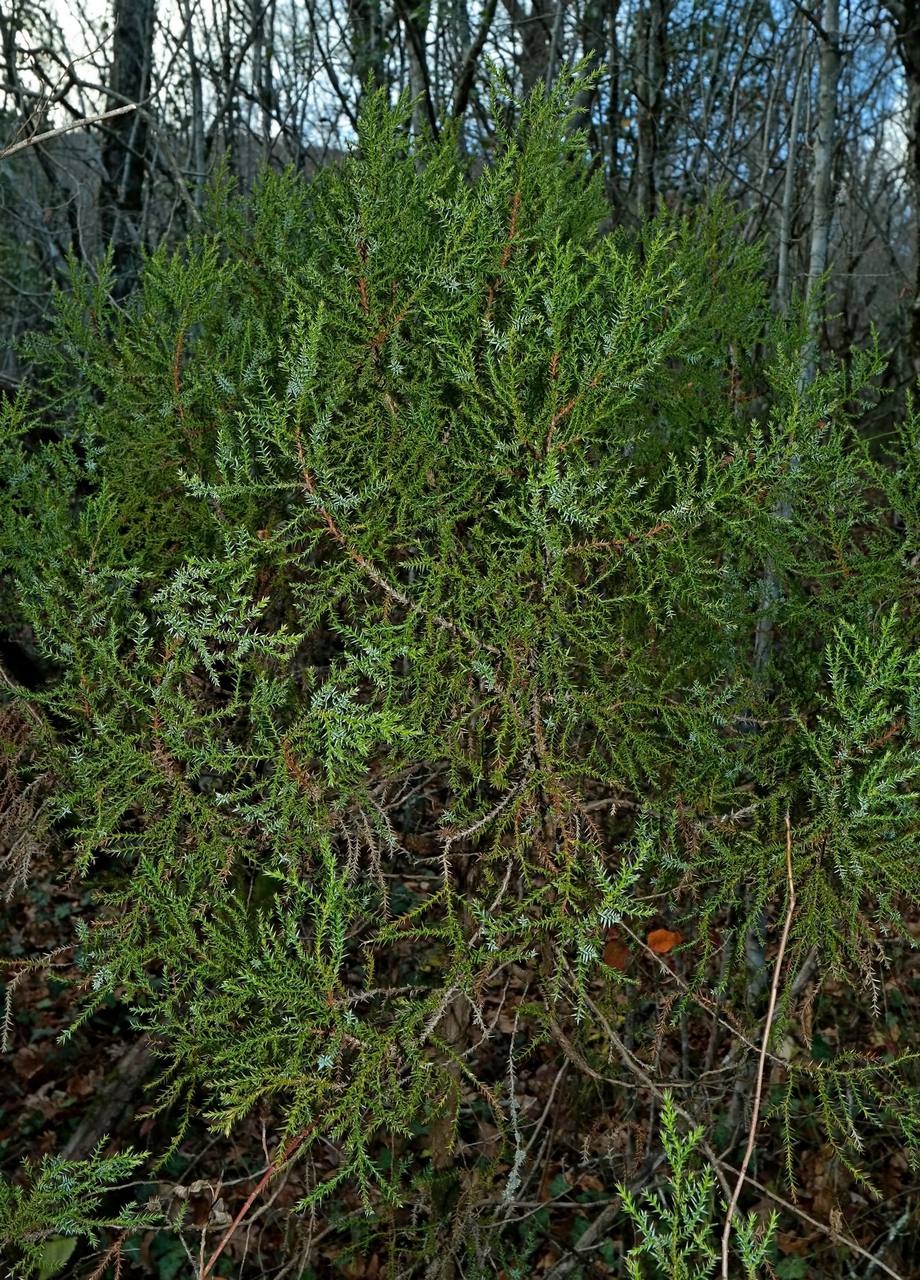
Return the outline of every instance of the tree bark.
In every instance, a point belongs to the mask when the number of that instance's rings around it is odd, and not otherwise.
[[[457,76],[450,114],[456,118],[464,115],[469,102],[479,61],[494,20],[497,6],[497,0],[486,0],[482,13],[476,37],[468,40]]]
[[[608,47],[607,21],[615,21],[617,4],[609,5],[598,0],[589,0],[580,19],[579,24],[583,56],[590,58],[590,71],[603,67]],[[600,128],[595,129],[595,106],[599,96],[599,85],[595,84],[591,89],[580,91],[575,102],[577,113],[573,122],[575,128],[586,130],[595,143],[592,148],[602,164],[602,132]]]
[[[396,8],[405,29],[409,74],[410,91],[413,101],[412,126],[416,135],[422,134],[427,127],[434,139],[438,136],[437,110],[432,94],[431,79],[427,49],[427,34],[430,17],[430,4],[428,0],[410,7],[406,0],[397,0]]]
[[[790,263],[796,180],[796,164],[803,97],[806,78],[805,69],[806,40],[803,20],[800,49],[789,124],[783,192],[780,218],[776,294],[777,309],[782,312],[788,308],[791,295],[791,280]]]
[[[897,46],[903,68],[907,92],[907,162],[913,197],[913,225],[915,272],[909,335],[909,358],[914,380],[920,375],[920,211],[920,116],[920,0],[904,0],[900,3],[888,2],[886,7],[892,18],[897,39]]]
[[[824,0],[821,21],[817,116],[814,158],[814,185],[808,280],[808,290],[811,313],[809,323],[809,341],[803,371],[803,379],[806,384],[814,379],[819,336],[827,310],[823,303],[818,304],[816,293],[820,279],[828,267],[830,234],[835,198],[833,177],[835,132],[838,103],[838,90],[841,62],[839,14],[839,0]]]
[[[140,218],[143,206],[148,134],[147,114],[142,110],[119,117],[110,124],[102,152],[103,182],[100,205],[103,237],[112,243],[116,296],[123,296],[130,291],[136,281],[139,259]],[[107,109],[114,109],[128,102],[142,103],[149,93],[156,0],[114,0],[113,52],[108,85],[110,93]]]
[[[658,185],[658,161],[660,137],[660,120],[667,69],[667,28],[669,0],[646,0],[637,12],[635,50],[635,92],[638,120],[638,143],[636,173],[636,202],[639,217],[652,215],[656,208]]]
[[[534,0],[526,9],[519,0],[503,0],[515,34],[515,58],[524,96],[528,96],[539,83],[545,84],[549,65],[550,47],[554,8],[547,0]]]
[[[181,0],[181,9],[185,30],[185,40],[188,69],[191,116],[189,124],[189,157],[192,174],[192,190],[195,207],[200,209],[203,199],[206,164],[206,147],[202,75],[195,42],[194,17],[190,0]]]
[[[384,68],[385,64],[384,23],[380,0],[354,0],[348,6],[348,19],[352,34],[352,75],[359,81],[359,91],[363,91],[369,81],[379,89],[385,82]]]

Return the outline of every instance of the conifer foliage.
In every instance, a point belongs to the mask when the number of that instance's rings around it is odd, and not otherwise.
[[[802,377],[803,330],[771,319],[759,277],[759,250],[741,241],[720,203],[682,218],[664,212],[635,235],[601,232],[604,204],[571,124],[576,83],[523,103],[520,127],[498,133],[492,162],[471,177],[451,129],[433,143],[409,137],[409,103],[369,96],[352,155],[314,177],[268,175],[246,200],[218,181],[200,235],[147,261],[138,298],[115,305],[107,268],[95,280],[77,269],[48,336],[32,338],[33,387],[3,408],[7,606],[34,637],[44,680],[26,695],[33,754],[22,769],[50,792],[45,815],[99,905],[78,936],[85,991],[74,1025],[117,997],[160,1058],[155,1104],[172,1116],[177,1145],[192,1114],[225,1133],[256,1112],[272,1115],[279,1162],[335,1145],[336,1167],[308,1180],[301,1211],[350,1187],[368,1214],[403,1223],[404,1275],[462,1247],[450,1215],[513,1196],[529,1170],[506,1064],[543,1041],[602,1066],[611,990],[628,978],[602,960],[611,929],[644,921],[667,900],[698,986],[713,980],[713,948],[724,951],[723,988],[744,961],[743,937],[784,908],[788,810],[797,901],[786,964],[792,976],[815,948],[819,965],[871,983],[877,946],[917,890],[918,738],[916,420],[891,447],[866,444],[855,424],[881,360],[872,352],[808,381]],[[709,1176],[691,1175],[685,1212],[701,1242]],[[491,1015],[511,978],[527,991],[509,1033]],[[470,1126],[484,1112],[500,1134],[493,1156],[478,1155]],[[657,1258],[651,1212],[626,1197]],[[763,1251],[745,1224],[745,1269],[752,1275]],[[397,1217],[407,1202],[428,1206],[420,1220]],[[679,1153],[676,1113],[666,1111],[671,1145]],[[878,1087],[870,1111],[883,1119],[886,1091]]]

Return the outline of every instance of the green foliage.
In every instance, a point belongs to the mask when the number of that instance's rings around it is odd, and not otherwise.
[[[797,1182],[793,1158],[797,1130],[795,1112],[811,1111],[837,1161],[864,1190],[877,1197],[881,1194],[862,1165],[861,1158],[867,1133],[884,1127],[893,1133],[912,1170],[917,1168],[920,1160],[920,1093],[915,1082],[919,1054],[910,1052],[873,1062],[851,1051],[842,1053],[829,1063],[807,1062],[788,1066],[786,1079],[771,1110],[782,1121],[789,1186],[794,1190]]]
[[[800,825],[798,840],[801,857],[812,856],[823,871],[804,881],[808,898],[803,905],[808,915],[822,911],[822,898],[840,913],[844,940],[858,936],[858,913],[868,900],[879,922],[900,923],[897,900],[916,891],[916,874],[911,862],[915,844],[920,758],[916,751],[920,682],[920,654],[903,650],[897,612],[882,614],[872,634],[848,624],[839,628],[827,650],[828,688],[804,740],[811,757],[803,766],[801,778],[809,793],[809,818]]]
[[[0,1179],[0,1244],[4,1251],[4,1259],[12,1264],[11,1277],[37,1277],[48,1280],[65,1266],[81,1238],[97,1246],[105,1228],[128,1230],[153,1225],[159,1215],[129,1206],[113,1214],[101,1211],[103,1200],[115,1184],[125,1181],[146,1160],[146,1154],[129,1150],[109,1157],[102,1154],[107,1139],[103,1139],[87,1160],[68,1160],[45,1155],[36,1166],[27,1167],[25,1183],[19,1184]]]
[[[702,1129],[694,1129],[685,1136],[680,1133],[673,1095],[667,1092],[661,1120],[661,1139],[670,1174],[667,1187],[657,1192],[646,1192],[638,1202],[625,1186],[617,1187],[627,1214],[642,1238],[626,1255],[627,1273],[632,1280],[640,1280],[647,1275],[669,1280],[703,1280],[715,1274],[721,1254],[719,1245],[722,1223],[715,1215],[714,1196],[715,1175],[710,1165],[698,1169],[698,1149],[703,1137]],[[744,1220],[733,1219],[733,1275],[739,1263],[747,1280],[761,1276],[777,1221],[774,1214],[762,1231],[755,1214]],[[645,1269],[646,1258],[653,1270]]]
[[[716,923],[734,944],[786,890],[785,811],[791,812],[797,909],[789,951],[790,972],[812,947],[836,971],[858,977],[907,897],[916,899],[917,622],[914,418],[885,458],[866,449],[856,427],[880,362],[873,352],[802,386],[802,330],[770,318],[756,248],[741,243],[721,203],[682,220],[664,212],[637,237],[597,233],[604,206],[570,126],[576,86],[566,77],[547,99],[536,94],[481,176],[469,179],[448,129],[436,145],[409,138],[408,105],[370,96],[353,155],[308,184],[295,174],[268,175],[245,201],[217,182],[202,233],[179,252],[151,255],[136,300],[111,306],[104,269],[95,283],[77,270],[48,335],[31,341],[35,385],[2,409],[5,502],[0,557],[50,677],[32,697],[41,768],[56,781],[48,809],[99,901],[79,940],[92,992],[81,1019],[110,996],[125,1001],[163,1059],[160,1105],[202,1110],[218,1131],[271,1103],[283,1141],[338,1144],[339,1165],[305,1202],[351,1184],[366,1209],[399,1200],[427,1168],[426,1141],[451,1147],[476,1095],[510,1142],[515,1120],[465,1034],[512,967],[527,975],[532,1029],[592,1018],[591,989],[622,977],[601,962],[607,930],[669,901],[706,975]],[[688,1230],[706,1266],[708,1182],[670,1131],[676,1198],[641,1219],[656,1242]],[[764,627],[774,635],[766,665],[756,655]]]

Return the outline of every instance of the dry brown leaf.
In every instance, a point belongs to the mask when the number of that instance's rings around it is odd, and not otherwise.
[[[629,947],[617,936],[615,929],[609,936],[603,951],[603,962],[609,967],[622,971],[626,969],[630,956]]]
[[[673,948],[683,941],[683,935],[679,932],[663,928],[652,930],[647,936],[647,944],[652,951],[660,955],[668,954]]]
[[[45,1065],[45,1060],[40,1050],[33,1046],[23,1046],[14,1053],[11,1060],[14,1072],[23,1080],[28,1080],[40,1072]]]

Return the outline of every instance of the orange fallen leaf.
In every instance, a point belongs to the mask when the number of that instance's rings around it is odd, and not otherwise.
[[[617,935],[614,930],[609,936],[603,951],[603,962],[609,967],[622,971],[626,969],[630,956],[630,951],[628,947]]]
[[[660,955],[668,954],[673,948],[683,941],[683,935],[679,932],[663,928],[650,931],[647,937],[647,944],[652,951]]]

